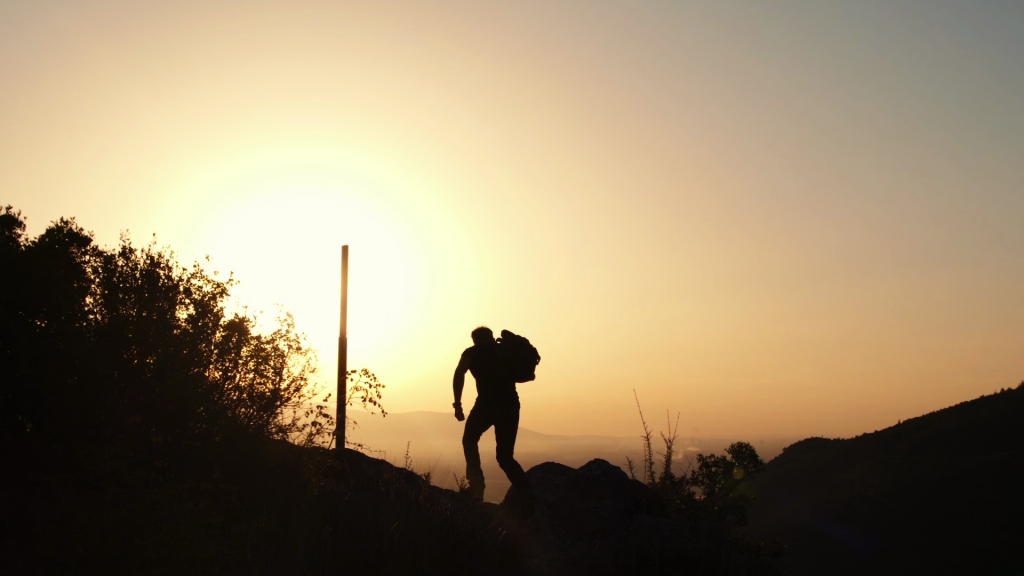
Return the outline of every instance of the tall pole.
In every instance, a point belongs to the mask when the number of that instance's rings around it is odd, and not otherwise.
[[[338,344],[336,436],[336,448],[340,454],[346,443],[347,374],[347,313],[349,245],[342,245],[341,272],[341,291],[340,330]]]

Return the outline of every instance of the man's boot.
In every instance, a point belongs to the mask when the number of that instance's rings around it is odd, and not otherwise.
[[[466,496],[468,496],[470,500],[476,503],[482,503],[484,498],[484,494],[485,488],[482,483],[478,484],[479,485],[470,484],[465,491]]]

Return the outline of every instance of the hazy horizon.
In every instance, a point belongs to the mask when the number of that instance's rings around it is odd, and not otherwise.
[[[197,1],[140,3],[123,0],[0,1],[0,202],[24,211],[31,236],[59,217],[72,217],[109,247],[127,230],[136,244],[171,245],[186,265],[210,255],[210,268],[240,279],[234,303],[271,319],[279,302],[320,352],[322,382],[330,388],[336,364],[340,245],[351,245],[349,367],[369,367],[387,384],[383,403],[390,412],[449,411],[452,371],[478,324],[525,334],[541,352],[536,382],[520,385],[522,427],[551,434],[631,436],[639,429],[633,389],[656,430],[666,410],[680,414],[680,436],[755,438],[853,437],[1024,381],[1024,162],[1024,4],[1000,1],[702,3],[528,2]]]
[[[466,467],[461,444],[462,426],[451,414],[433,411],[413,411],[401,413],[389,413],[387,417],[356,412],[354,416],[360,425],[349,433],[349,441],[364,444],[368,453],[382,458],[398,466],[408,466],[418,473],[430,472],[433,483],[450,489],[455,486],[455,477],[465,477]],[[597,457],[628,471],[627,458],[639,463],[643,458],[642,426],[637,416],[637,433],[623,436],[605,435],[554,435],[524,427],[519,428],[515,451],[516,458],[526,470],[540,463],[552,461],[578,468]],[[680,432],[675,444],[675,471],[680,474],[695,463],[695,455],[715,453],[723,456],[726,447],[737,441],[750,442],[767,462],[780,454],[784,448],[801,438],[718,436],[693,436]],[[485,499],[497,502],[503,498],[511,483],[496,463],[494,428],[485,433],[479,444],[487,486]],[[654,434],[655,452],[662,453],[665,447],[659,433],[669,434],[665,414],[651,422],[649,414],[645,414]]]

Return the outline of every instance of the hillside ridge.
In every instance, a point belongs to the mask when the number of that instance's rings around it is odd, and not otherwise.
[[[888,428],[846,439],[808,438],[788,447],[744,487],[753,499],[746,534],[756,537],[774,534],[789,548],[794,574],[833,573],[860,573],[898,566],[920,568],[925,565],[937,573],[949,573],[981,559],[1009,568],[1024,568],[1022,561],[1009,555],[1020,535],[1019,520],[1024,512],[1024,500],[1017,487],[1024,471],[1024,385],[987,395],[901,422]]]

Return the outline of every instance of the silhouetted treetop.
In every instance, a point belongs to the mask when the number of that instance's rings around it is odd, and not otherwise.
[[[58,219],[36,238],[28,239],[23,215],[8,205],[0,215],[0,296],[5,304],[0,308],[0,429],[7,440],[34,439],[60,443],[89,438],[114,442],[133,452],[212,441],[237,432],[283,438],[309,431],[303,416],[311,398],[310,386],[316,358],[288,314],[279,315],[276,330],[265,334],[256,331],[256,318],[244,312],[228,313],[225,309],[233,279],[219,280],[198,263],[186,268],[178,264],[174,253],[150,243],[138,248],[124,235],[116,249],[102,249],[74,219]]]

